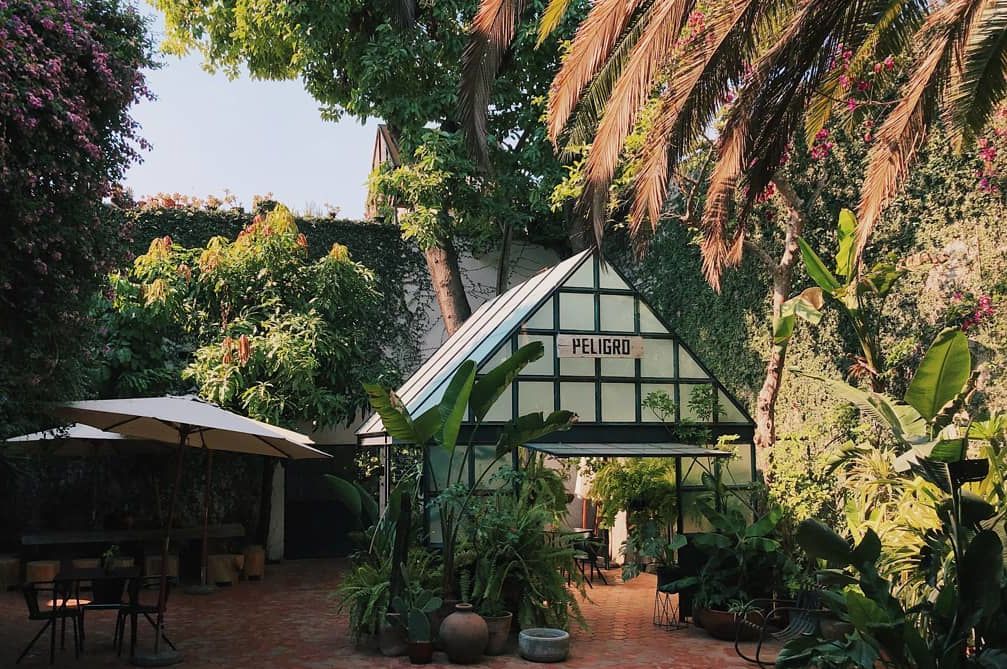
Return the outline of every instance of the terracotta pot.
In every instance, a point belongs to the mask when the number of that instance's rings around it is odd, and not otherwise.
[[[382,624],[378,636],[378,644],[381,654],[387,657],[396,657],[406,654],[408,647],[408,636],[405,628],[402,624],[400,614],[396,613],[388,613],[385,620]]]
[[[733,641],[736,637],[743,641],[758,641],[758,630],[762,623],[762,616],[756,612],[749,612],[745,618],[752,625],[744,625],[738,634],[738,615],[731,612],[697,607],[694,613],[694,617],[699,625],[712,637],[722,640]]]
[[[499,655],[505,653],[510,633],[512,614],[509,612],[500,616],[483,616],[488,629],[488,642],[485,651],[485,655]]]
[[[359,650],[366,652],[379,652],[379,642],[378,644],[379,635],[374,633],[362,632],[355,641],[355,647]]]
[[[844,641],[847,635],[855,630],[853,625],[847,622],[838,620],[831,618],[822,618],[819,622],[820,630],[823,638],[830,641]]]
[[[473,605],[466,603],[458,603],[455,608],[455,612],[446,617],[440,628],[440,637],[446,652],[451,662],[459,664],[466,664],[478,661],[482,656],[487,646],[489,634],[486,621],[474,611]]]
[[[429,641],[416,641],[408,643],[408,656],[412,664],[427,664],[431,662],[433,654],[433,643]]]
[[[440,651],[444,650],[443,642],[440,637],[440,628],[445,618],[455,611],[455,607],[459,602],[459,600],[450,599],[452,600],[444,600],[440,608],[430,614],[432,635],[434,636],[433,641],[434,649]]]

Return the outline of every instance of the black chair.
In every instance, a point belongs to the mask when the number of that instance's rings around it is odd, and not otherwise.
[[[599,567],[598,564],[600,557],[600,543],[594,536],[587,536],[587,537],[574,543],[574,559],[581,574],[585,579],[589,587],[593,588],[593,577],[597,575],[606,586],[608,584],[604,574]]]
[[[83,650],[86,638],[85,623],[86,612],[115,611],[120,612],[127,607],[129,602],[123,598],[127,591],[131,596],[134,590],[130,587],[134,581],[139,581],[138,577],[128,578],[110,579],[107,584],[118,591],[118,596],[109,597],[107,601],[87,601],[81,604],[80,629],[81,649]],[[117,622],[113,639],[113,646],[115,646],[118,638],[118,624]],[[92,594],[95,594],[105,587],[99,588],[92,584]]]
[[[769,639],[785,643],[796,638],[815,635],[818,631],[820,617],[823,612],[819,591],[813,589],[800,592],[795,600],[779,600],[759,599],[751,601],[749,615],[754,614],[758,621],[754,622],[747,616],[736,616],[738,623],[736,630],[735,649],[739,657],[762,668],[768,665],[775,665],[775,659],[762,661],[761,654],[764,642]],[[740,644],[746,633],[757,636],[755,656],[750,658],[741,651]],[[785,627],[775,630],[772,626],[783,620],[784,613],[787,620]]]
[[[158,601],[161,575],[153,575],[133,579],[130,583],[129,603],[119,610],[116,623],[115,637],[118,641],[117,654],[121,654],[124,635],[126,618],[130,618],[131,629],[130,656],[134,656],[137,637],[137,623],[139,616],[143,616],[156,632],[157,626]],[[174,584],[174,579],[168,578],[165,596],[165,609]],[[161,630],[161,638],[172,650],[176,650],[175,645]],[[152,600],[143,598],[143,592],[153,592]]]
[[[54,663],[56,638],[56,627],[58,622],[62,622],[61,641],[61,649],[65,649],[66,620],[70,619],[73,625],[75,658],[79,657],[80,644],[78,630],[81,612],[76,598],[71,598],[65,585],[50,581],[25,584],[22,589],[28,610],[30,621],[44,621],[45,623],[19,656],[15,663],[20,663],[42,635],[48,630],[50,631],[50,645],[49,662]],[[40,597],[44,602],[44,606],[40,601]]]

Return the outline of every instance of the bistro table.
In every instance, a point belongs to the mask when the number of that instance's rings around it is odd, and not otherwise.
[[[128,592],[131,600],[136,596],[137,588],[127,587],[130,582],[141,577],[141,569],[135,566],[108,569],[96,568],[73,568],[61,570],[54,579],[57,589],[64,594],[59,602],[60,607],[66,608],[69,602],[80,608],[80,645],[81,651],[86,637],[84,629],[84,613],[89,610],[93,611],[108,610],[118,611],[137,603],[132,601],[123,601],[123,595]],[[90,582],[93,599],[88,600],[80,598],[80,587],[83,582]]]

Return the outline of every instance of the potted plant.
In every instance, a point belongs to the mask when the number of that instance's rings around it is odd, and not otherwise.
[[[126,582],[126,578],[103,578],[92,581],[92,596],[94,604],[118,604],[122,599]],[[118,545],[111,545],[101,554],[101,569],[107,574],[112,573],[115,567],[115,562],[121,553]]]
[[[436,596],[429,590],[419,588],[407,581],[404,595],[393,600],[393,607],[406,620],[407,644],[407,651],[412,663],[417,664],[429,663],[432,657],[433,647],[433,636],[431,630],[430,615],[441,607],[442,599]]]

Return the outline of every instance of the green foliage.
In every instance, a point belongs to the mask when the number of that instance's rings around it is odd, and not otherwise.
[[[419,583],[411,579],[405,564],[401,566],[404,585],[403,595],[392,597],[392,608],[404,618],[406,624],[409,640],[415,642],[428,642],[432,640],[430,620],[430,615],[439,609],[443,602],[442,598],[435,596],[431,590],[424,587]]]
[[[386,368],[379,350],[366,345],[381,306],[372,272],[351,260],[345,247],[335,243],[326,256],[312,262],[307,255],[307,241],[287,209],[279,205],[267,215],[258,217],[232,241],[214,236],[203,249],[178,248],[169,236],[153,240],[147,253],[137,258],[130,270],[110,277],[110,296],[102,299],[97,311],[103,330],[110,335],[98,372],[103,395],[115,396],[157,393],[180,389],[183,379],[192,381],[202,396],[256,418],[275,423],[307,422],[322,426],[349,421],[364,404],[360,380],[397,372]],[[182,379],[174,375],[182,367]]]

